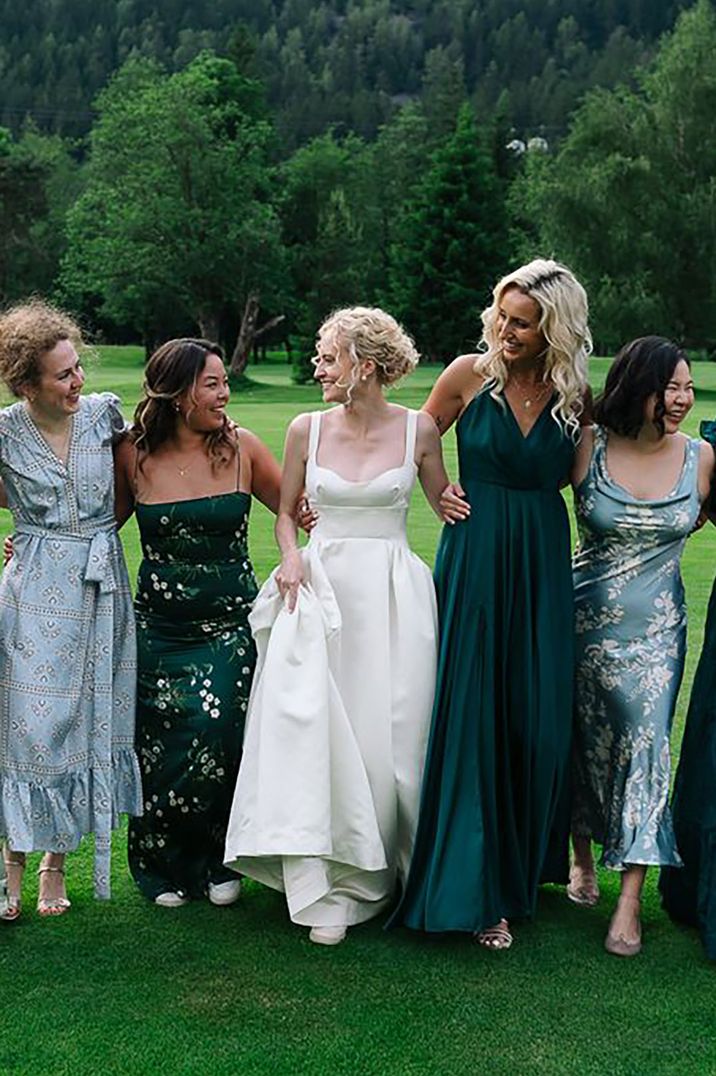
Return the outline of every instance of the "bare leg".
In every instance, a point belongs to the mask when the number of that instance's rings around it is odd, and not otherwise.
[[[22,881],[25,865],[25,853],[13,852],[6,843],[3,849],[3,855],[7,876],[8,898],[8,910],[2,917],[7,921],[11,921],[19,917],[21,909],[21,891]]]
[[[40,883],[38,901],[38,911],[41,915],[54,916],[63,914],[71,904],[66,896],[65,883],[65,854],[48,852],[43,857],[38,873],[40,877]]]
[[[567,888],[567,896],[575,903],[587,906],[594,906],[599,898],[599,890],[596,875],[591,839],[587,837],[572,834],[572,841],[573,853],[569,884]]]
[[[640,951],[641,943],[640,898],[646,874],[646,866],[632,866],[622,873],[620,895],[617,906],[611,920],[605,944],[606,948],[617,955],[632,956]]]

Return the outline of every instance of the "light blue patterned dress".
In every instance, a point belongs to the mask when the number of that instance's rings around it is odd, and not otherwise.
[[[14,522],[15,555],[0,579],[0,832],[15,851],[72,851],[85,833],[95,833],[95,892],[100,898],[109,896],[110,839],[120,812],[141,812],[141,782],[134,750],[136,642],[129,582],[115,523],[112,446],[125,428],[115,395],[107,393],[84,396],[74,417],[66,465],[54,454],[34,424],[23,402],[0,411],[0,468]]]
[[[594,449],[588,472],[574,496],[580,541],[574,557],[576,656],[573,831],[592,838],[603,846],[602,864],[620,871],[632,865],[680,865],[668,803],[670,768],[669,736],[685,659],[686,615],[679,557],[699,514],[698,469],[700,441],[686,440],[684,464],[675,488],[660,500],[638,500],[611,478],[606,465],[606,430],[594,427]]]

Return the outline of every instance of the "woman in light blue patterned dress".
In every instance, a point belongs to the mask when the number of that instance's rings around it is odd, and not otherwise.
[[[622,349],[609,371],[604,392],[595,405],[595,426],[582,437],[574,475],[579,544],[574,560],[576,635],[576,702],[573,823],[574,863],[568,895],[578,903],[595,904],[598,897],[590,841],[602,844],[602,865],[622,872],[620,898],[605,941],[606,950],[620,956],[635,956],[641,948],[639,900],[647,866],[680,865],[668,804],[670,769],[669,736],[685,658],[686,614],[679,559],[708,491],[715,456],[712,447],[677,432],[693,403],[693,384],[686,356],[675,345],[659,337],[643,337]]]
[[[95,834],[95,890],[97,897],[109,897],[110,838],[120,813],[141,811],[141,781],[134,751],[135,635],[129,583],[114,518],[113,445],[123,437],[124,425],[116,397],[109,393],[81,396],[84,375],[77,353],[79,330],[67,316],[37,300],[7,312],[0,320],[0,377],[20,401],[0,412],[0,471],[14,523],[15,554],[0,580],[0,833],[4,837],[10,908],[4,918],[18,918],[25,852],[43,851],[38,909],[44,915],[60,915],[69,906],[64,887],[64,859],[86,833]]]

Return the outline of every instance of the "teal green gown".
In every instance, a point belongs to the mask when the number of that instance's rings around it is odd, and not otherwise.
[[[707,612],[702,650],[693,683],[673,793],[672,812],[676,840],[683,864],[682,869],[662,868],[659,884],[664,907],[672,919],[699,928],[707,958],[716,961],[716,583],[714,583]],[[716,421],[701,424],[701,435],[716,448]]]
[[[130,822],[128,845],[130,871],[142,894],[151,900],[166,890],[200,899],[209,885],[237,878],[234,872],[223,866],[226,832],[240,758],[247,705],[255,662],[255,649],[247,618],[258,589],[246,546],[250,495],[237,492],[178,502],[135,506],[145,556],[139,570],[135,603],[138,642],[137,747],[142,771],[144,815]]]
[[[568,515],[559,487],[567,478],[573,459],[574,443],[551,415],[552,400],[525,438],[506,402],[502,405],[483,390],[468,406],[457,424],[460,479],[472,508],[470,520],[444,529],[434,569],[440,620],[440,643],[436,697],[421,797],[421,812],[411,868],[403,897],[390,923],[425,931],[479,931],[504,918],[530,917],[534,912],[539,881],[566,881],[569,808],[567,789],[572,720],[573,643],[573,606]]]

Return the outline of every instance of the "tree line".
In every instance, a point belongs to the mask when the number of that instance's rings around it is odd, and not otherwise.
[[[295,344],[297,377],[306,376],[314,330],[330,308],[346,302],[381,303],[406,322],[425,357],[442,362],[476,344],[480,313],[495,279],[516,261],[544,253],[567,261],[588,286],[599,349],[611,349],[626,337],[654,330],[709,350],[714,345],[712,267],[716,254],[713,112],[716,84],[710,60],[716,48],[716,17],[711,0],[698,0],[660,40],[652,59],[615,88],[593,88],[573,112],[559,144],[537,142],[529,151],[514,135],[513,112],[505,95],[488,111],[467,91],[462,64],[443,55],[441,73],[425,72],[417,98],[405,101],[369,136],[334,125],[288,150],[270,100],[270,87],[255,73],[253,44],[237,37],[234,57],[206,49],[175,71],[155,59],[134,55],[121,66],[94,100],[95,117],[82,154],[60,134],[41,133],[34,124],[0,133],[0,214],[6,240],[0,253],[0,291],[5,302],[33,290],[56,295],[114,340],[141,337],[149,348],[161,336],[198,331],[227,345],[236,370],[242,370],[253,335],[269,325]],[[659,5],[630,4],[645,15]],[[355,9],[344,3],[343,19]]]

